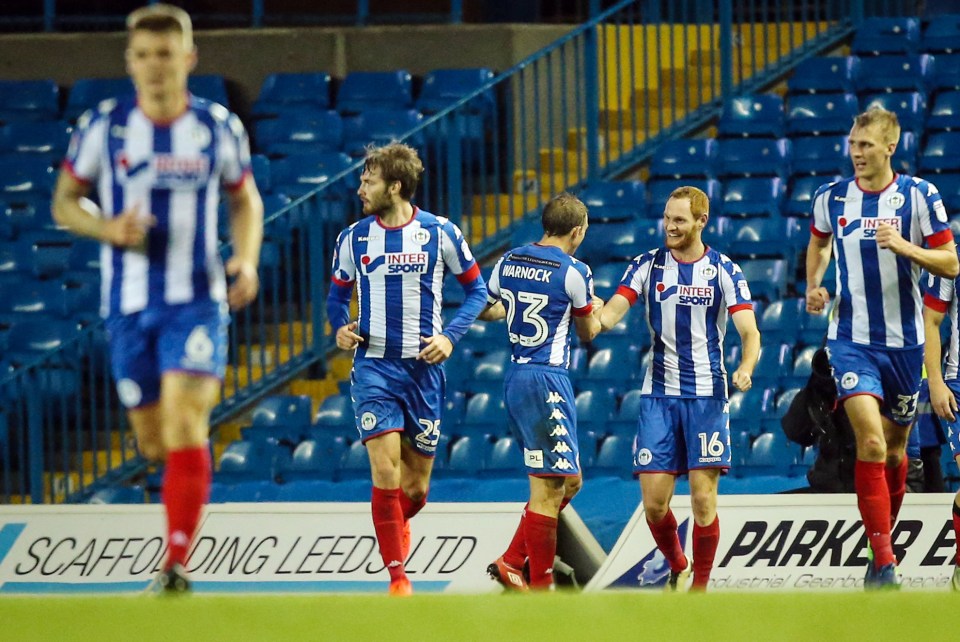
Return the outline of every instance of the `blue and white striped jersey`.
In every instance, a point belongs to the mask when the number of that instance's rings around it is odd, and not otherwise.
[[[950,328],[948,346],[943,355],[943,377],[945,381],[957,380],[960,376],[960,308],[957,297],[960,290],[960,277],[949,279],[933,275],[925,272],[924,295],[924,304],[933,309],[945,314],[949,320]],[[958,248],[958,257],[960,257],[960,248]],[[938,336],[931,340],[939,340]]]
[[[651,363],[645,374],[641,389],[643,396],[703,398],[727,399],[727,381],[722,348],[729,314],[753,308],[748,284],[739,267],[726,256],[708,247],[702,257],[692,263],[677,261],[667,248],[658,248],[636,257],[627,269],[616,292],[633,304],[639,299],[645,302],[647,319],[653,341]]]
[[[559,248],[532,243],[509,251],[496,263],[488,284],[488,303],[502,301],[507,314],[507,329],[512,348],[512,362],[519,364],[531,364],[569,367],[571,315],[586,316],[592,312],[593,286],[592,273],[587,265],[568,255]]]
[[[251,170],[248,139],[240,120],[221,105],[191,96],[187,111],[169,123],[152,122],[132,99],[104,101],[79,119],[63,167],[79,181],[95,185],[103,217],[113,217],[132,207],[156,218],[156,225],[149,229],[145,248],[127,249],[101,245],[102,315],[130,314],[152,306],[206,300],[225,301],[226,285],[218,249],[217,226],[220,186],[237,189]]]
[[[833,234],[833,253],[838,266],[836,286],[838,305],[828,330],[828,338],[884,348],[899,348],[922,345],[924,340],[919,266],[887,249],[879,248],[875,241],[878,225],[886,223],[899,230],[904,238],[917,245],[939,246],[953,239],[941,198],[935,186],[925,180],[898,174],[888,186],[877,192],[863,191],[853,177],[821,186],[814,198],[811,233],[824,239]]]
[[[353,283],[357,283],[359,306],[359,333],[365,340],[357,347],[357,357],[378,358],[415,358],[421,350],[421,337],[439,334],[442,329],[441,311],[443,278],[448,270],[464,285],[480,279],[480,271],[459,228],[448,219],[415,208],[413,216],[403,227],[384,227],[376,216],[369,216],[351,225],[339,234],[333,258],[333,281],[335,286],[352,289]]]

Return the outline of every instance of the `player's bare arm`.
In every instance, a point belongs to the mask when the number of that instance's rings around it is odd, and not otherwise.
[[[358,322],[351,322],[337,329],[335,336],[337,346],[341,349],[346,350],[351,350],[357,347],[359,343],[363,342],[362,336],[357,334]]]
[[[600,322],[602,330],[606,331],[616,326],[629,310],[631,306],[629,300],[621,294],[614,294],[603,306],[600,313]]]
[[[806,298],[806,310],[810,313],[820,313],[826,308],[831,298],[826,288],[821,285],[823,276],[830,262],[832,247],[830,237],[822,238],[812,234],[807,248],[806,263],[806,279],[807,283]]]
[[[52,207],[54,220],[72,233],[121,247],[138,247],[144,243],[148,229],[156,222],[152,215],[142,213],[136,205],[114,217],[106,219],[99,217],[90,205],[84,205],[91,186],[71,176],[67,171],[62,171],[59,176],[53,199]]]
[[[577,335],[581,342],[590,342],[599,334],[602,329],[601,322],[591,309],[591,313],[583,316],[574,316],[574,324]]]
[[[246,306],[253,300],[259,290],[259,279],[257,271],[263,235],[263,203],[252,176],[247,175],[240,187],[229,193],[230,226],[233,245],[233,254],[225,266],[227,276],[233,279],[228,291],[228,301],[231,308],[235,310]]]
[[[435,365],[443,362],[451,355],[454,347],[452,342],[446,335],[440,334],[427,337],[421,337],[421,342],[424,346],[416,358],[419,360],[425,360],[428,364]]]
[[[887,224],[880,224],[877,229],[876,240],[878,246],[893,252],[908,259],[937,276],[953,279],[960,273],[960,265],[958,261],[954,241],[950,240],[942,245],[932,248],[922,248],[906,239],[893,227]]]
[[[759,358],[761,342],[755,314],[752,309],[744,309],[733,313],[732,319],[740,337],[742,346],[740,363],[732,376],[732,382],[737,389],[744,392],[752,388],[752,374]]]
[[[502,301],[498,301],[494,303],[488,303],[478,316],[478,319],[482,321],[489,322],[498,321],[506,318],[506,313]]]
[[[941,345],[939,339],[940,326],[945,314],[924,305],[923,313],[925,334],[927,338],[924,345],[924,362],[927,373],[931,405],[937,416],[950,421],[954,421],[958,408],[956,398],[944,381],[941,367],[942,357]]]

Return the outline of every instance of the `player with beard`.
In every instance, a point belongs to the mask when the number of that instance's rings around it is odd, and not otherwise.
[[[445,386],[444,362],[486,304],[486,287],[462,232],[451,220],[422,210],[411,203],[424,167],[415,150],[401,143],[368,149],[358,192],[366,217],[340,232],[334,252],[332,282],[327,302],[328,317],[339,349],[356,350],[351,375],[353,405],[359,434],[368,451],[373,482],[372,515],[381,555],[391,579],[389,593],[408,596],[413,590],[403,567],[410,544],[410,520],[425,504],[439,436]],[[454,274],[466,292],[465,302],[445,329],[441,323],[442,285],[447,272]],[[359,319],[350,320],[349,302],[356,283],[359,305]]]
[[[652,359],[643,379],[637,436],[634,443],[634,473],[639,477],[646,520],[654,539],[671,567],[666,590],[682,590],[692,569],[692,590],[706,590],[719,539],[717,508],[718,479],[731,463],[727,383],[722,346],[729,315],[742,339],[741,363],[731,377],[735,387],[742,392],[751,389],[751,377],[760,353],[760,338],[748,285],[739,267],[726,256],[706,246],[700,237],[710,215],[707,194],[694,187],[679,187],[671,193],[664,210],[665,246],[636,257],[627,269],[617,290],[601,311],[600,320],[604,331],[613,328],[639,299],[646,304],[647,321],[653,338]],[[693,519],[692,563],[686,556],[678,537],[677,522],[670,508],[677,475],[689,472]]]

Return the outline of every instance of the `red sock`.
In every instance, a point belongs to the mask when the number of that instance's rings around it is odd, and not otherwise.
[[[427,501],[427,497],[426,493],[418,502],[413,500],[402,491],[399,492],[399,502],[404,521],[408,521],[418,513],[425,505]]]
[[[908,459],[906,455],[901,460],[900,464],[893,466],[885,465],[885,479],[890,496],[891,514],[891,532],[896,522],[906,491],[906,480],[908,469]]]
[[[558,519],[527,511],[524,520],[524,527],[526,543],[529,559],[529,586],[534,589],[543,589],[548,588],[552,585],[554,559],[556,551],[556,539]]]
[[[382,560],[390,575],[392,581],[405,577],[402,549],[403,515],[400,505],[399,497],[402,493],[399,488],[389,489],[382,489],[374,486],[372,492],[371,506],[373,521]]]
[[[691,586],[691,590],[705,591],[707,588],[719,541],[720,530],[719,525],[719,518],[717,515],[711,524],[703,527],[694,522],[692,542],[693,564],[693,578]]]
[[[186,565],[188,552],[198,524],[203,507],[209,499],[211,476],[211,463],[208,447],[205,445],[168,452],[162,486],[162,500],[165,506],[167,518],[168,555],[165,568],[169,568],[175,564]]]
[[[858,505],[866,533],[874,554],[874,564],[878,568],[895,561],[892,550],[890,523],[890,496],[885,477],[885,465],[881,462],[868,462],[857,460],[855,464],[855,487],[858,500]]]
[[[505,563],[514,568],[520,569],[526,560],[527,554],[524,525],[525,521],[525,516],[529,508],[529,504],[526,504],[522,512],[519,525],[507,549],[503,555],[503,559]],[[570,499],[564,497],[559,507],[560,513],[570,503]]]
[[[667,513],[659,522],[653,523],[648,518],[647,523],[653,537],[659,549],[667,559],[673,572],[683,571],[687,563],[678,535],[677,522],[673,513],[668,509]]]
[[[953,516],[953,524],[955,535],[957,550],[955,557],[955,563],[960,565],[960,508],[955,501],[952,510]]]

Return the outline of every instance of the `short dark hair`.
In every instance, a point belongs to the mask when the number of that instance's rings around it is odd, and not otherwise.
[[[179,7],[163,3],[159,3],[140,8],[130,13],[127,18],[127,26],[128,34],[132,35],[134,31],[143,30],[155,33],[180,33],[183,38],[184,47],[189,50],[193,48],[192,22],[188,13]]]
[[[574,227],[585,225],[587,217],[587,206],[575,196],[569,193],[563,192],[553,197],[544,207],[542,212],[541,221],[545,234],[549,236],[564,236],[570,233]]]
[[[411,200],[415,192],[424,168],[416,150],[410,146],[402,143],[395,142],[379,147],[371,146],[366,149],[364,169],[378,168],[381,176],[387,183],[400,182],[400,197],[406,200]]]

